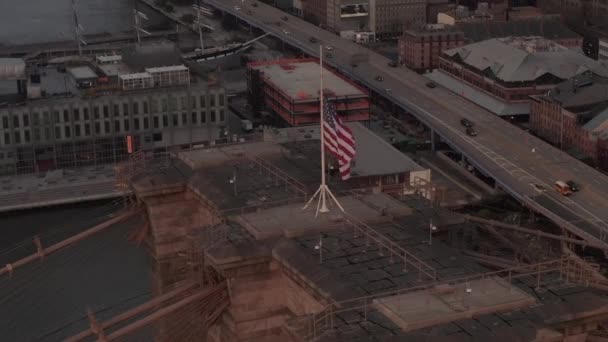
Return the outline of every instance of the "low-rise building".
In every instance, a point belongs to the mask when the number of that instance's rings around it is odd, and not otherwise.
[[[605,170],[608,165],[607,143],[608,135],[608,80],[594,75],[582,75],[562,83],[545,94],[533,96],[530,115],[530,129],[544,139],[565,150],[569,150],[583,155],[592,160]]]
[[[445,51],[440,57],[438,71],[428,77],[498,115],[505,116],[527,115],[530,111],[530,96],[544,94],[561,82],[588,72],[604,77],[608,76],[608,71],[605,66],[577,52],[553,42],[537,37],[509,37],[488,40]]]
[[[378,37],[383,38],[388,38],[402,35],[407,29],[419,27],[425,25],[427,21],[426,12],[427,0],[372,0],[370,3],[372,11],[370,19],[370,26]]]
[[[288,59],[248,63],[248,91],[250,102],[254,110],[259,111],[264,107],[278,115],[283,121],[292,126],[318,124],[320,115],[319,98],[320,85],[319,80],[319,65],[316,59],[310,58],[306,59]],[[369,97],[367,92],[358,85],[324,67],[323,73],[325,95],[335,101],[338,114],[346,121],[362,121],[369,120]]]
[[[434,69],[438,66],[439,56],[442,51],[461,46],[465,44],[463,32],[456,29],[454,27],[441,24],[430,24],[418,29],[407,30],[399,40],[399,61],[408,67],[418,71]]]

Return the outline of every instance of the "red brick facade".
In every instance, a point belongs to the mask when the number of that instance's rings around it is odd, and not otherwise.
[[[403,36],[399,39],[399,59],[401,64],[405,64],[408,67],[418,71],[423,71],[429,69],[435,69],[439,64],[439,57],[442,51],[458,47],[464,45],[464,36],[462,32],[452,30],[430,31],[422,30],[420,31],[406,31]]]
[[[582,128],[577,121],[577,115],[563,108],[557,103],[543,97],[534,97],[531,104],[530,121],[530,129],[543,138],[557,146],[565,150],[573,148],[577,149],[596,162],[599,166],[603,165],[608,166],[608,144],[605,140],[599,139],[588,131]]]

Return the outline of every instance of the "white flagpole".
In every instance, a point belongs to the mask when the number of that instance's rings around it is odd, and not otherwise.
[[[320,211],[322,213],[329,212],[326,201],[328,194],[338,207],[344,212],[344,209],[335,197],[331,192],[326,183],[325,162],[325,144],[324,127],[325,123],[324,116],[324,99],[323,66],[323,48],[321,44],[319,47],[320,65],[320,92],[319,96],[320,102],[320,136],[321,146],[320,144],[321,152],[321,184],[317,190],[303,208],[306,209],[315,198],[319,194],[319,201],[317,204],[316,213],[316,217]]]
[[[320,123],[321,157],[321,188],[326,190],[325,156],[325,148],[324,125],[324,93],[323,70],[323,49],[322,45],[319,46],[320,66]],[[321,190],[320,198],[321,204],[320,212],[328,212],[329,210],[326,204],[326,191]]]

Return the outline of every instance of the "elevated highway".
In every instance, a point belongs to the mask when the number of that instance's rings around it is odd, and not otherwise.
[[[319,44],[334,46],[332,57],[324,59],[329,64],[414,115],[451,146],[466,156],[475,167],[496,180],[497,185],[532,209],[546,216],[563,228],[588,241],[608,243],[608,178],[603,174],[503,120],[480,107],[441,87],[431,89],[426,87],[427,79],[405,68],[393,68],[388,66],[388,59],[364,47],[339,37],[312,24],[258,1],[248,0],[206,0],[206,4],[231,15],[250,25],[266,32],[312,56],[319,56]],[[564,197],[553,190],[553,183],[557,180],[574,180],[581,185],[582,190],[569,197]],[[460,123],[461,118],[467,118],[475,123],[478,136],[470,137],[466,135]],[[368,56],[364,62],[359,61],[357,67],[351,67],[351,61],[355,58],[360,59],[361,54]],[[310,41],[311,36],[319,40],[315,44]],[[384,81],[377,81],[376,76],[381,76]],[[281,20],[286,15],[289,20]]]

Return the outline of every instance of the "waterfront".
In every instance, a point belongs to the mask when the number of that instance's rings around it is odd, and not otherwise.
[[[2,0],[0,4],[0,45],[16,45],[69,40],[74,39],[74,29],[71,5],[71,0],[56,0],[45,2],[37,1]],[[133,20],[132,12],[133,0],[77,0],[77,9],[80,23],[84,30],[84,35],[99,34],[108,34],[132,30]],[[150,19],[145,25],[160,25],[165,21],[162,17],[145,8],[140,8]]]

